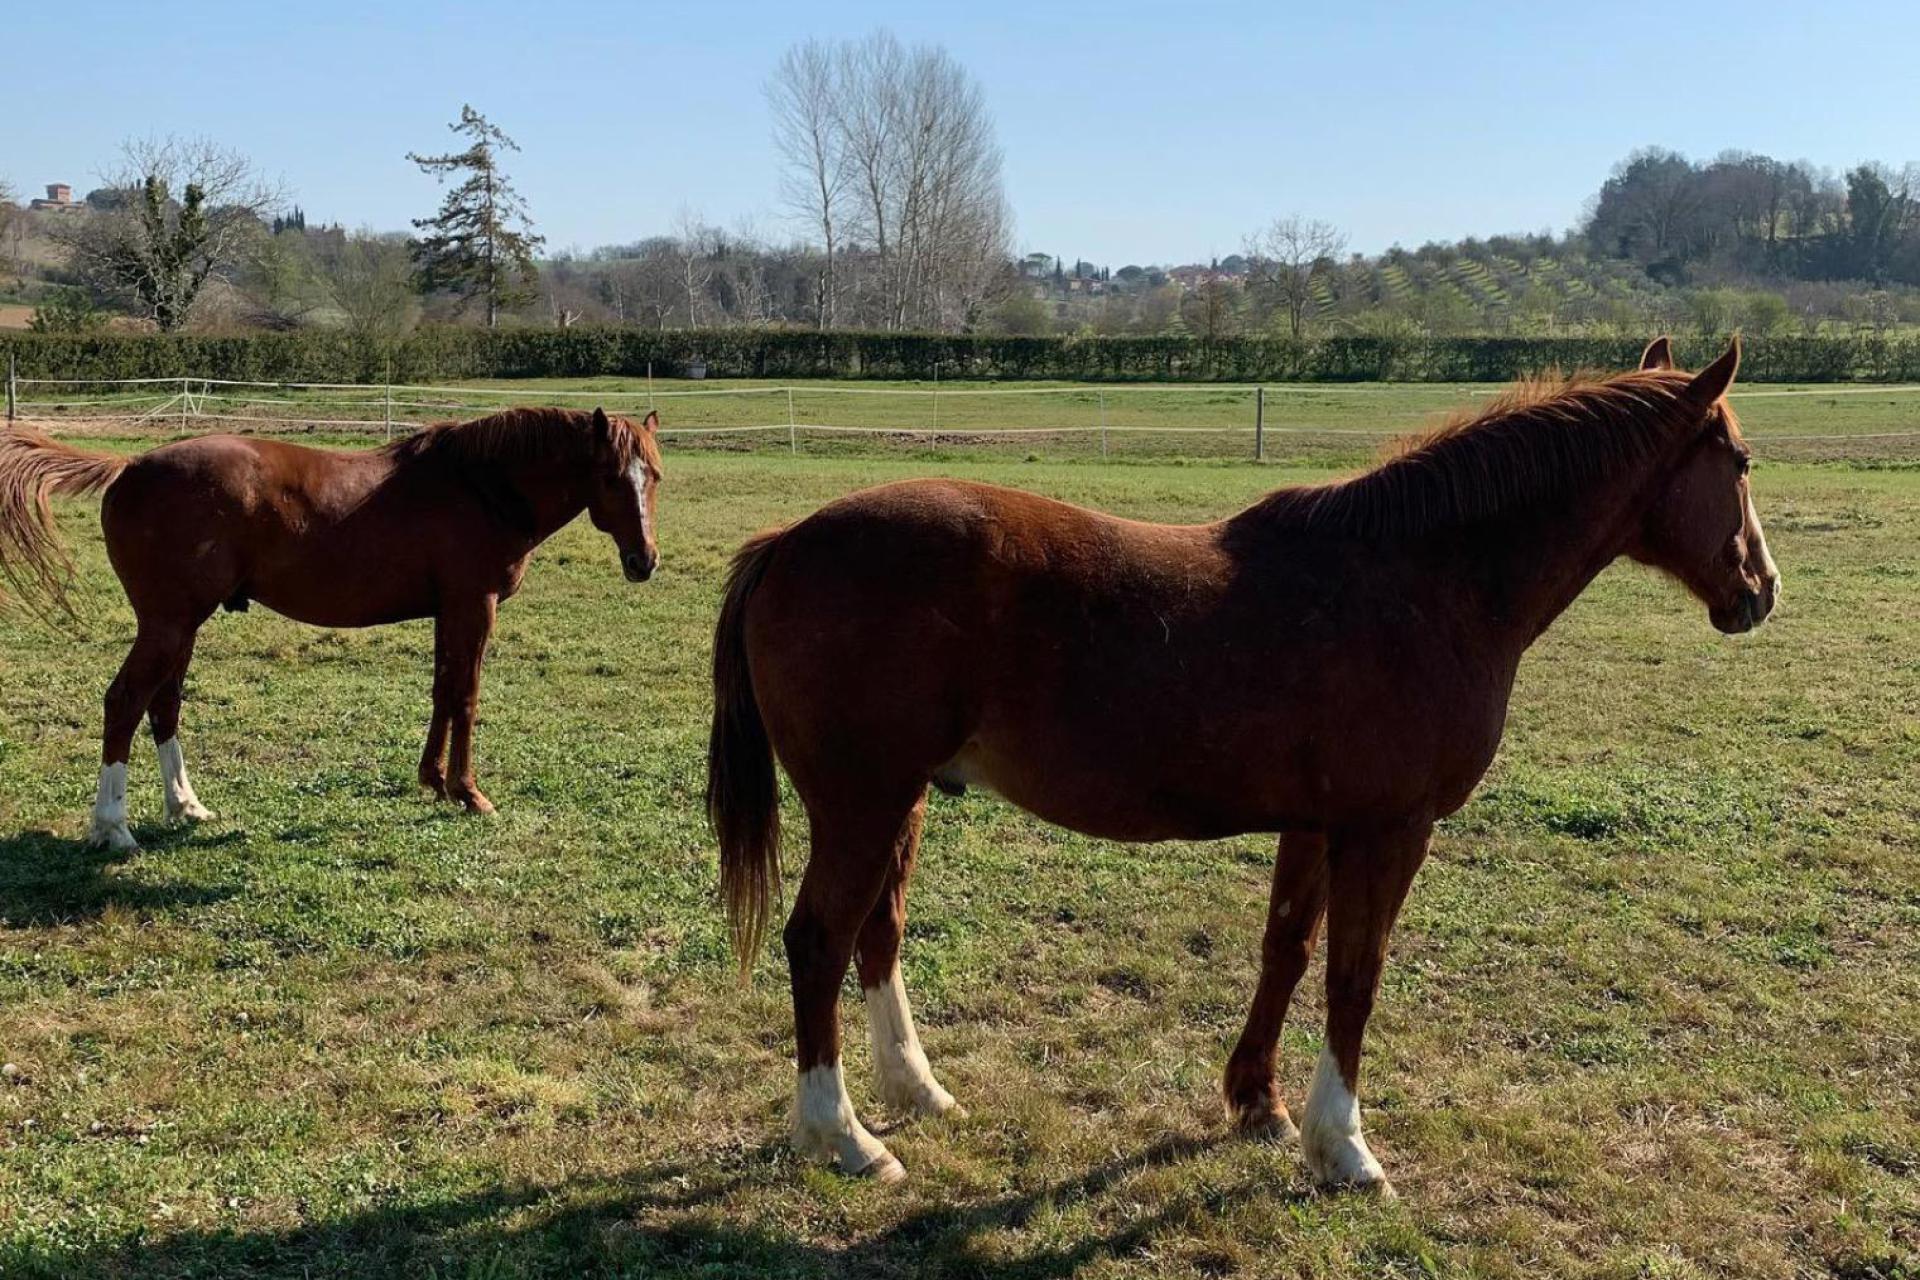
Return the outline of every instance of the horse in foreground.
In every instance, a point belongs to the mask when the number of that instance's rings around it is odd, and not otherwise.
[[[808,812],[811,856],[784,931],[797,1031],[796,1145],[848,1172],[896,1180],[904,1169],[859,1120],[840,1071],[838,998],[850,958],[866,995],[880,1097],[897,1110],[938,1115],[956,1105],[931,1072],[912,1022],[898,960],[928,788],[986,787],[1045,820],[1095,837],[1142,842],[1280,832],[1258,989],[1223,1083],[1230,1118],[1242,1129],[1296,1132],[1274,1081],[1280,1023],[1327,920],[1327,1034],[1298,1131],[1307,1163],[1320,1183],[1391,1190],[1363,1135],[1356,1093],[1362,1047],[1393,924],[1439,819],[1463,806],[1494,756],[1523,652],[1608,564],[1625,555],[1679,578],[1723,633],[1748,631],[1773,609],[1779,580],[1749,494],[1748,453],[1725,395],[1738,368],[1738,343],[1698,377],[1675,371],[1664,338],[1649,346],[1638,372],[1518,388],[1483,412],[1414,440],[1375,470],[1338,484],[1277,490],[1230,519],[1191,528],[1122,520],[1018,491],[952,480],[919,480],[860,491],[744,546],[734,563],[717,628],[707,804],[719,838],[723,892],[743,967],[757,951],[778,882],[777,755]]]
[[[188,778],[177,734],[183,684],[198,630],[218,607],[243,611],[253,600],[296,620],[328,627],[363,627],[428,616],[435,618],[433,712],[418,775],[421,785],[478,813],[493,809],[475,783],[470,750],[481,670],[498,603],[517,592],[533,549],[583,511],[615,541],[627,579],[644,582],[658,563],[652,515],[660,472],[654,413],[638,424],[602,412],[525,408],[461,424],[441,424],[377,449],[339,452],[228,434],[176,441],[132,458],[84,451],[29,430],[0,431],[0,576],[43,614],[62,608],[73,568],[52,527],[49,495],[104,492],[101,517],[109,558],[137,617],[137,638],[106,694],[102,765],[88,839],[119,851],[136,848],[126,817],[127,760],[140,716],[147,714],[158,750],[168,820],[208,818]]]

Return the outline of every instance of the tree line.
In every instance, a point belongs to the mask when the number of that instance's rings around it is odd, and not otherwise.
[[[1652,279],[1675,285],[1732,279],[1853,280],[1880,288],[1894,283],[1920,287],[1920,163],[1900,169],[1878,162],[1861,163],[1838,179],[1804,162],[1786,162],[1758,154],[1731,151],[1701,163],[1671,151],[1650,148],[1636,152],[1616,168],[1595,197],[1585,227],[1585,237],[1596,253],[1637,263]]]
[[[1015,258],[994,128],[979,84],[942,48],[901,44],[884,31],[860,40],[795,44],[764,84],[789,227],[719,226],[687,207],[664,233],[587,252],[549,253],[507,168],[517,143],[470,104],[450,127],[460,144],[446,153],[408,152],[405,158],[444,187],[439,207],[405,234],[315,224],[244,157],[202,139],[132,141],[105,186],[86,196],[84,216],[47,215],[44,232],[63,260],[45,271],[32,326],[45,332],[93,332],[120,314],[160,329],[341,327],[362,344],[390,344],[420,324],[608,325],[654,329],[793,328],[1043,335],[1406,339],[1456,335],[1628,335],[1656,330],[1882,334],[1920,321],[1920,167],[1864,162],[1837,178],[1804,163],[1733,151],[1703,162],[1657,148],[1632,153],[1601,185],[1578,228],[1561,235],[1499,236],[1353,255],[1340,228],[1302,215],[1281,216],[1247,236],[1240,252],[1204,263],[1109,267],[1037,253]],[[34,222],[0,190],[0,262],[23,274],[22,237]]]

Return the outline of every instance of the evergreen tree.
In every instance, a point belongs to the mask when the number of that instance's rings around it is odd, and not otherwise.
[[[498,149],[520,150],[515,143],[470,106],[463,105],[461,119],[449,129],[471,140],[465,151],[436,156],[409,153],[407,158],[442,180],[463,174],[433,218],[412,221],[415,228],[425,233],[412,241],[411,250],[422,290],[447,289],[463,300],[485,299],[488,328],[496,327],[500,309],[533,300],[538,276],[533,254],[544,244],[544,237],[534,234],[527,207],[498,165]]]

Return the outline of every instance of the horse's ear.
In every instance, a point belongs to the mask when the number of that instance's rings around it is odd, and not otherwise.
[[[659,419],[657,411],[653,410],[649,410],[642,423],[642,426],[648,429],[657,429],[659,424]]]
[[[603,438],[610,438],[612,430],[610,421],[603,408],[597,406],[593,412],[592,423],[596,433]]]
[[[1664,335],[1656,338],[1647,345],[1641,358],[1639,368],[1643,371],[1671,371],[1674,367],[1670,338]]]
[[[1710,366],[1694,377],[1688,388],[1687,395],[1701,405],[1711,405],[1722,397],[1733,383],[1741,358],[1741,345],[1739,337],[1735,334],[1727,351]]]

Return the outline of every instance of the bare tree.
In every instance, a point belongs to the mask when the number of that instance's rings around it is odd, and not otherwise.
[[[862,321],[890,329],[963,327],[980,319],[986,303],[1005,287],[1010,223],[1002,187],[1002,160],[980,88],[962,66],[938,46],[905,47],[883,30],[867,38],[828,48],[812,41],[792,48],[768,85],[776,138],[788,163],[789,202],[827,237],[828,313],[837,318],[849,301]]]
[[[17,229],[22,221],[22,214],[17,203],[17,195],[13,187],[4,179],[0,179],[0,244],[6,265],[17,275],[19,271],[19,238]]]
[[[774,121],[774,138],[784,160],[783,194],[790,209],[818,229],[824,251],[816,289],[817,326],[824,330],[835,326],[837,306],[836,256],[839,226],[850,174],[842,131],[837,127],[836,102],[841,89],[833,50],[815,39],[790,47],[765,86]]]
[[[261,177],[245,157],[205,139],[168,138],[127,141],[118,168],[107,176],[105,186],[124,195],[112,207],[60,222],[51,234],[68,251],[73,269],[97,291],[119,299],[165,332],[184,325],[209,280],[225,280],[244,261],[248,247],[264,232],[264,218],[285,203],[282,187]]]
[[[1245,250],[1250,279],[1256,290],[1269,296],[1286,309],[1291,337],[1298,339],[1304,335],[1307,314],[1313,303],[1313,283],[1316,272],[1330,267],[1346,245],[1346,235],[1331,224],[1293,214],[1275,220],[1268,228],[1247,238]]]
[[[674,255],[677,268],[677,278],[687,311],[686,327],[696,329],[699,325],[708,287],[713,277],[713,260],[716,254],[717,229],[704,223],[696,212],[683,207],[677,218]]]
[[[376,345],[386,345],[405,335],[417,323],[420,307],[409,246],[405,236],[376,234],[366,229],[345,237],[336,254],[323,265],[322,278],[326,294],[342,316],[345,329],[357,338]]]

